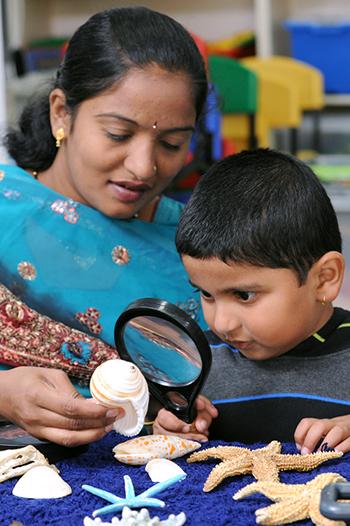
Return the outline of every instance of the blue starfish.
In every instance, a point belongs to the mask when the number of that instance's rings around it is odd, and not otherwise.
[[[164,507],[165,503],[159,499],[149,498],[153,496],[186,477],[186,474],[179,474],[167,480],[156,484],[136,497],[135,492],[131,478],[127,475],[124,476],[125,492],[125,498],[121,498],[107,491],[88,485],[82,485],[83,489],[106,500],[113,504],[98,509],[93,512],[94,517],[108,513],[122,510],[123,506],[128,506],[130,508],[153,507]]]

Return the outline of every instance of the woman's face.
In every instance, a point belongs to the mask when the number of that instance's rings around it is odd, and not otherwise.
[[[128,218],[141,211],[159,194],[165,189],[184,164],[196,118],[191,77],[181,73],[172,73],[154,65],[132,70],[110,89],[95,97],[84,101],[80,106],[72,122],[69,114],[65,115],[65,136],[51,169],[43,176],[42,181],[64,195],[94,208],[111,217]],[[60,125],[52,120],[54,135]]]

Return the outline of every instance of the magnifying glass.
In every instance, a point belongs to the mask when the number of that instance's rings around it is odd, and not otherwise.
[[[150,298],[144,298],[131,303],[118,318],[115,327],[115,344],[120,357],[137,365],[147,380],[150,392],[160,404],[179,418],[188,423],[193,421],[195,417],[194,401],[201,390],[210,370],[212,359],[210,347],[203,332],[195,321],[185,312],[173,304],[160,299]]]

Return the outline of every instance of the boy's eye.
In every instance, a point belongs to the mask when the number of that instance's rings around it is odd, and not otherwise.
[[[210,299],[212,298],[211,294],[203,290],[200,290],[200,293],[202,297],[206,299]]]
[[[208,299],[210,299],[212,296],[207,292],[196,287],[194,288],[194,292],[199,292],[202,297]]]
[[[238,298],[244,302],[247,302],[255,298],[255,293],[254,292],[244,291],[235,291],[234,293]]]

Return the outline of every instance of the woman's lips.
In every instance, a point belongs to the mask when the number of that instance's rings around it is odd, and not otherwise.
[[[135,202],[139,200],[141,196],[145,193],[145,191],[149,190],[149,187],[145,185],[129,185],[127,186],[121,183],[115,183],[110,180],[109,185],[115,197],[120,201],[128,203],[131,202]]]

